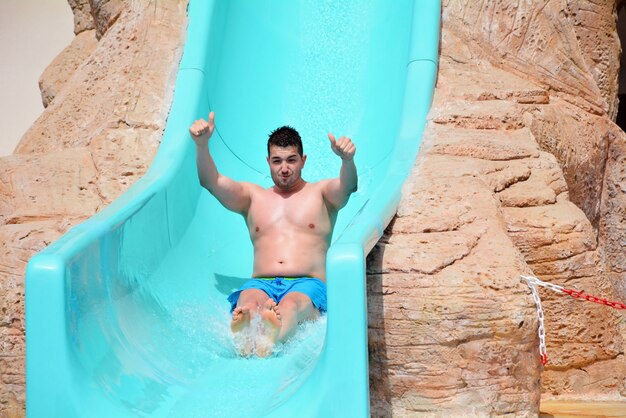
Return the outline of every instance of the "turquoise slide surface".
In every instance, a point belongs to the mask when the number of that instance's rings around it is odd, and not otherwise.
[[[433,92],[437,66],[440,0],[263,0],[190,0],[186,46],[177,76],[174,99],[161,145],[149,172],[121,197],[91,219],[79,225],[30,260],[26,275],[27,417],[51,417],[368,417],[369,407],[365,258],[396,211],[403,185],[415,160]],[[341,161],[331,151],[326,132],[351,137],[357,146],[356,160],[360,186],[338,218],[327,258],[328,314],[317,321],[302,325],[296,336],[269,359],[237,357],[230,334],[227,295],[252,275],[252,247],[243,218],[224,209],[198,182],[194,146],[187,129],[195,119],[206,118],[210,110],[216,111],[216,131],[209,145],[220,171],[234,179],[272,185],[265,157],[268,133],[286,123],[300,130],[308,160],[302,176],[309,181],[338,176]]]

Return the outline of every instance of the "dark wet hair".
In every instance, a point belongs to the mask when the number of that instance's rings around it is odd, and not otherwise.
[[[286,148],[292,146],[296,146],[298,152],[301,157],[303,156],[303,148],[301,138],[298,132],[293,128],[289,126],[282,126],[271,133],[269,137],[267,145],[268,155],[270,154],[270,146],[272,145],[277,146],[282,148]]]

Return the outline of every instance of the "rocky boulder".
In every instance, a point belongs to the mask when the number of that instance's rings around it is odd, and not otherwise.
[[[183,49],[186,24],[186,1],[151,2],[142,0],[134,2],[70,0],[75,16],[75,39],[53,62],[41,77],[42,97],[47,108],[21,139],[13,155],[0,159],[0,416],[23,416],[25,399],[24,316],[24,274],[27,261],[35,254],[68,230],[114,200],[146,172],[158,148],[171,102],[176,74]]]
[[[546,319],[548,363],[543,371],[538,359],[537,315],[526,286],[519,283],[519,275],[527,271],[546,281],[607,298],[626,301],[624,251],[626,223],[626,135],[615,124],[619,44],[615,28],[614,2],[520,2],[509,0],[467,2],[452,0],[443,1],[440,66],[435,98],[417,162],[395,220],[368,259],[368,297],[370,316],[370,375],[374,416],[536,415],[540,392],[544,399],[626,400],[623,321],[619,313],[605,306],[577,300],[540,289]]]

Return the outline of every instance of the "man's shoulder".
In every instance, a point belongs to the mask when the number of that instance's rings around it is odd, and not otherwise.
[[[334,179],[328,178],[330,179],[323,179],[313,183],[310,183],[316,187],[321,188],[323,188],[324,187]]]
[[[241,185],[249,190],[254,191],[263,191],[267,189],[265,189],[259,185],[254,183],[242,181],[243,182],[240,182]]]
[[[311,183],[311,188],[309,189],[309,193],[319,195],[322,199],[327,200],[327,194],[331,184],[335,179],[329,178],[331,179],[324,179]]]
[[[332,179],[324,179],[313,182],[307,182],[306,187],[301,191],[308,194],[323,194],[326,187]]]
[[[338,180],[337,178],[326,178],[328,179],[323,179],[318,181],[314,183],[316,189],[319,193],[324,194],[328,192]]]

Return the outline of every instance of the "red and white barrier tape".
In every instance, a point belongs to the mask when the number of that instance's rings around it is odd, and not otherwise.
[[[619,302],[611,301],[588,294],[584,293],[584,291],[578,291],[571,289],[564,288],[564,287],[547,282],[542,281],[535,277],[520,275],[521,279],[525,280],[530,288],[534,300],[536,305],[539,322],[539,331],[538,331],[540,343],[539,350],[543,366],[547,363],[547,353],[545,339],[544,315],[539,296],[536,286],[541,286],[552,290],[558,293],[563,293],[575,298],[584,299],[588,301],[611,307],[615,309],[621,309],[626,310],[626,304]]]

